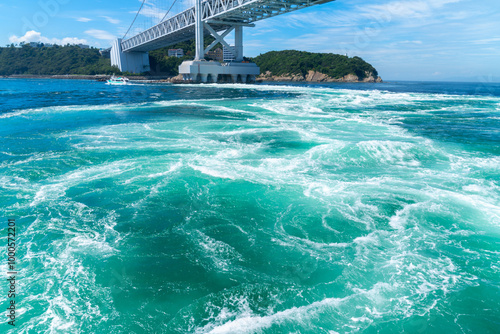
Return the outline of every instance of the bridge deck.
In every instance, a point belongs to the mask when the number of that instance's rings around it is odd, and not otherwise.
[[[202,20],[210,23],[214,30],[219,31],[230,26],[230,23],[245,23],[249,24],[261,20],[311,6],[330,2],[336,0],[207,0],[202,3]],[[129,39],[122,41],[121,45],[123,51],[129,52],[140,51],[149,51],[194,38],[195,34],[195,13],[194,6]],[[206,34],[210,33],[205,29]]]

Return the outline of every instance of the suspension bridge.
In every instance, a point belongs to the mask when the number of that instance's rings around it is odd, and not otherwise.
[[[196,52],[194,61],[184,61],[179,68],[179,73],[183,75],[184,79],[199,82],[216,82],[224,78],[229,79],[234,82],[247,82],[255,80],[255,76],[260,75],[260,69],[253,63],[243,62],[243,27],[255,27],[255,22],[312,6],[327,3],[336,0],[195,0],[195,6],[181,12],[129,38],[115,39],[111,49],[111,64],[118,66],[122,72],[140,73],[150,71],[148,52],[164,47],[195,38]],[[235,61],[224,63],[204,60],[205,54],[219,43],[232,53]],[[212,35],[215,39],[208,47],[204,48],[204,37],[208,35]],[[234,46],[230,46],[225,39],[234,30]]]

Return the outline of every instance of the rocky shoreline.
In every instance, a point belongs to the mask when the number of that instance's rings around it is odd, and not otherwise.
[[[257,82],[269,81],[288,82],[337,82],[354,83],[358,82],[369,83],[379,83],[384,81],[378,76],[374,76],[373,73],[365,72],[365,78],[361,80],[357,75],[351,74],[345,76],[341,78],[333,78],[320,72],[310,70],[307,75],[297,74],[286,74],[278,76],[273,75],[272,73],[268,71],[262,74],[256,78]]]

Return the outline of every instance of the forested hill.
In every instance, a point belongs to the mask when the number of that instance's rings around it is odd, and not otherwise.
[[[324,81],[376,81],[380,79],[376,70],[373,66],[358,57],[349,57],[335,54],[313,53],[291,50],[268,52],[252,59],[260,68],[264,80],[287,80],[287,75],[291,80]],[[77,46],[32,47],[27,45],[20,47],[9,46],[0,49],[0,75],[24,74],[29,75],[55,75],[78,74],[87,75],[119,73],[118,67],[111,67],[110,59],[101,56],[98,49],[94,48],[83,49]],[[150,61],[152,74],[178,75],[178,67],[183,60],[193,59],[194,53],[194,41],[190,41],[150,52]],[[168,57],[168,48],[182,48],[187,56],[182,58]],[[204,43],[210,43],[210,37]]]
[[[83,49],[77,46],[68,45],[64,46],[42,47],[40,48],[24,45],[21,47],[12,47],[0,48],[0,75],[24,74],[39,75],[54,75],[77,74],[91,75],[98,74],[108,74],[120,72],[116,67],[111,67],[110,60],[101,56],[98,49],[94,48]]]
[[[371,76],[376,80],[378,77],[378,72],[372,65],[366,62],[360,57],[351,57],[336,54],[326,53],[314,53],[290,50],[284,51],[273,51],[262,54],[252,59],[260,68],[261,73],[271,72],[272,76],[300,75],[306,77],[310,71],[319,72],[333,79],[341,79],[350,75],[355,76],[361,81]]]

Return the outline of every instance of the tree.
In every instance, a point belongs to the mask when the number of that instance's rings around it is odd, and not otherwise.
[[[110,63],[110,59],[103,58],[99,53],[98,49],[82,49],[77,46],[51,47],[33,48],[22,43],[22,48],[16,48],[12,46],[5,48],[0,48],[0,75],[23,74],[49,75],[62,74],[85,74],[89,75],[118,73],[120,71],[116,67],[112,67]]]
[[[346,56],[326,53],[314,53],[291,50],[273,51],[257,56],[253,60],[260,68],[262,73],[269,71],[274,75],[295,74],[299,74],[305,76],[310,70],[320,72],[334,78],[338,79],[350,74],[356,74],[360,80],[365,78],[368,73],[374,76],[378,76],[376,69],[359,57],[350,58]]]

